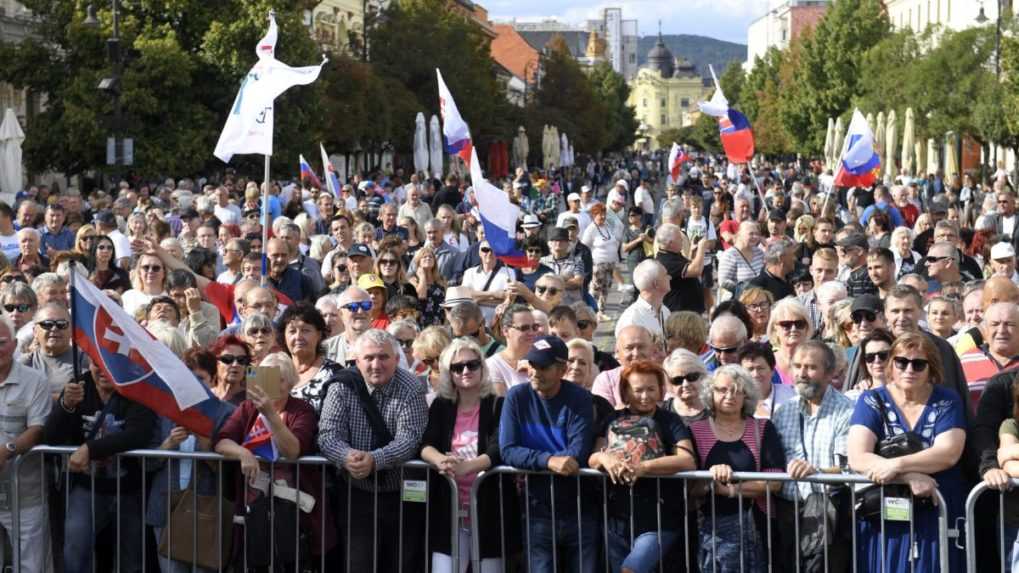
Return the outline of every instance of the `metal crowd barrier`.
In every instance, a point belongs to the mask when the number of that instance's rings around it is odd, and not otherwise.
[[[233,488],[233,484],[224,485],[222,465],[240,463],[215,453],[205,452],[184,452],[168,450],[135,450],[114,456],[118,506],[114,525],[117,550],[124,543],[141,543],[141,564],[143,571],[146,565],[147,529],[146,523],[148,472],[157,461],[192,460],[190,481],[198,491],[198,465],[202,462],[216,463],[216,496],[223,500],[224,488]],[[13,572],[21,573],[21,513],[19,490],[19,473],[38,456],[43,479],[40,485],[43,505],[49,505],[46,456],[59,457],[64,496],[69,496],[71,474],[66,459],[78,448],[73,446],[37,446],[12,461],[11,506],[13,529],[9,537],[13,555]],[[452,571],[459,571],[459,507],[456,482],[452,477],[440,474],[429,464],[420,460],[411,460],[399,468],[402,485],[407,470],[424,471],[426,484],[424,504],[424,564],[421,571],[431,571],[429,543],[429,520],[431,508],[431,482],[434,474],[440,476],[450,489],[451,541]],[[122,458],[136,458],[141,460],[141,532],[121,531],[120,490],[122,473],[120,466]],[[215,543],[220,560],[219,572],[228,568],[238,570],[235,564],[226,561],[231,557],[223,555],[223,535],[217,535],[215,539],[198,539],[198,519],[197,496],[192,496],[192,562],[196,561],[200,544]],[[309,456],[293,460],[279,460],[268,464],[270,479],[274,479],[276,466],[294,465],[295,483],[300,484],[301,467],[316,466],[323,469],[334,466],[325,457]],[[345,544],[344,556],[346,569],[350,571],[350,556],[352,551],[364,552],[365,548],[350,548],[349,533],[351,527],[364,527],[366,524],[350,523],[349,498],[359,492],[353,490],[349,480],[341,480],[346,483],[347,504],[346,528],[340,528],[341,522],[336,518],[337,533],[348,532],[347,538],[338,537],[337,542]],[[334,507],[329,502],[327,472],[321,470],[317,504],[329,504],[322,507],[335,519]],[[95,474],[91,472],[89,495],[92,501],[92,570],[96,571],[95,552]],[[272,516],[269,524],[270,570],[275,570],[276,531]],[[319,543],[318,571],[326,571],[325,530],[324,526]],[[294,562],[294,573],[307,569],[310,556],[298,555]],[[167,485],[167,532],[172,531],[171,486]],[[403,508],[406,501],[401,492],[399,538],[402,546],[404,531]],[[295,512],[295,545],[299,546],[301,510]],[[374,528],[372,550],[378,567],[378,527]],[[246,546],[242,553],[244,560],[241,570],[247,570],[248,550]],[[379,520],[378,495],[374,495],[375,520]],[[223,508],[220,502],[216,523],[223,523]],[[245,479],[243,491],[235,494],[246,497],[249,486]],[[167,472],[167,480],[178,479],[178,472]],[[270,516],[275,502],[275,496],[269,496]],[[120,571],[120,555],[115,555],[116,571]],[[377,487],[379,477],[376,471],[373,476]],[[402,556],[399,565],[401,573],[404,569]],[[244,536],[240,536],[239,543],[245,546]],[[167,545],[173,545],[169,532]],[[52,553],[62,550],[54,547]],[[234,527],[228,529],[232,535]]]
[[[1000,561],[1000,572],[1007,573],[1012,569],[1008,557],[1013,548],[1006,543],[1005,524],[1005,497],[1008,492],[992,489],[985,482],[981,482],[968,493],[965,505],[965,522],[968,526],[966,530],[966,561],[967,573],[977,573],[978,567],[976,550],[977,544],[977,531],[973,526],[976,522],[976,508],[978,499],[987,492],[994,492],[998,494],[998,521],[996,529],[996,533],[998,544],[998,554]],[[1019,486],[1019,479],[1011,479],[1013,493]]]
[[[535,476],[553,476],[548,472],[526,471],[507,466],[499,466],[480,473],[472,486],[470,501],[472,571],[482,572],[481,535],[494,533],[481,531],[478,497],[479,489],[485,481],[493,476],[508,475],[518,476],[522,481],[525,535],[529,535],[530,513],[529,509],[530,479]],[[852,514],[850,524],[852,541],[850,555],[852,573],[858,573],[856,517],[856,491],[853,484],[873,484],[866,477],[855,474],[817,474],[797,481],[782,473],[749,472],[733,472],[732,482],[754,481],[808,483],[831,485],[849,485],[849,504]],[[690,483],[695,481],[706,482],[709,495],[712,524],[715,524],[714,483],[709,471],[689,471],[667,476],[644,476],[639,480],[656,480],[659,500],[663,480],[680,480],[683,484],[683,505],[689,512]],[[938,519],[938,540],[940,571],[950,571],[949,539],[958,540],[959,530],[950,528],[946,504],[940,491],[935,490]],[[582,478],[600,481],[601,488],[602,548],[605,571],[609,571],[608,546],[608,516],[607,489],[610,485],[607,474],[593,469],[581,469],[578,475],[566,479],[575,480],[579,492]],[[771,519],[765,519],[766,531],[760,532],[767,559],[767,572],[773,571],[773,548],[771,544]],[[682,539],[686,564],[696,563],[696,556],[691,555],[691,541],[690,521],[684,518]],[[795,512],[794,521],[795,555],[800,555],[799,495],[791,503]],[[658,572],[663,572],[665,567],[661,541],[661,502],[658,506]],[[824,545],[824,570],[829,572],[828,547],[829,534],[826,520],[822,520]],[[740,514],[755,502],[740,493],[737,497]],[[743,560],[743,520],[740,518],[740,571],[744,571],[747,565]],[[506,571],[505,536],[500,520],[500,543],[503,550],[501,571]],[[631,487],[630,541],[631,549],[634,541],[633,492]],[[885,520],[881,519],[880,539],[881,555],[885,553]],[[776,495],[766,488],[764,498],[770,514],[773,507],[772,497]],[[914,517],[911,504],[909,515],[911,546],[914,532]],[[581,500],[578,494],[576,503],[578,529],[581,523]],[[897,571],[887,571],[887,560],[883,559],[881,573],[905,573]],[[717,571],[717,552],[714,544],[716,536],[712,535],[712,554],[716,556],[715,567]],[[551,498],[555,499],[555,481],[549,480]],[[555,535],[553,526],[553,561],[557,562]],[[521,570],[531,571],[530,555]],[[801,565],[798,557],[795,561],[795,572],[800,573]],[[504,486],[500,480],[499,489],[501,504]],[[551,520],[555,522],[555,506],[553,502]],[[822,488],[828,501],[828,488]],[[916,562],[911,560],[910,573]],[[530,547],[529,538],[523,547]],[[973,535],[971,527],[966,535]],[[974,547],[971,540],[966,547]],[[866,571],[861,573],[879,573]]]

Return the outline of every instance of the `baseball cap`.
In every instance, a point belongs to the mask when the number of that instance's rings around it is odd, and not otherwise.
[[[582,185],[581,189],[581,193],[585,193],[590,192],[592,191],[592,187],[589,185]]]
[[[570,193],[567,197],[567,202],[578,201],[582,200],[579,194],[574,192],[575,193]]]
[[[883,303],[878,296],[871,294],[863,294],[854,298],[851,307],[851,313],[861,310],[872,311],[870,312],[879,313],[884,311]]]
[[[616,181],[615,185],[623,187],[624,189],[628,191],[629,187],[628,182],[623,179],[620,179]]]
[[[773,209],[769,211],[769,217],[768,215],[769,220],[774,221],[783,221],[787,218],[784,210],[780,209]]]
[[[572,227],[574,228],[578,228],[578,223],[576,217],[571,216],[563,218],[563,224],[562,222],[564,228],[568,228]]]
[[[453,286],[446,289],[445,297],[440,306],[448,308],[464,303],[473,301],[473,299],[470,295],[470,288],[461,286]]]
[[[525,358],[531,365],[541,368],[545,368],[557,363],[566,364],[568,357],[568,351],[566,345],[560,338],[553,336],[543,336],[536,339],[532,345]]]
[[[537,216],[532,214],[528,214],[523,217],[522,228],[534,228],[542,226]]]
[[[96,214],[94,218],[96,222],[102,224],[106,226],[116,226],[117,224],[116,217],[111,210],[102,210]]]
[[[376,274],[370,273],[366,273],[359,276],[357,283],[357,287],[367,291],[373,288],[381,288],[385,289],[386,287],[383,281]]]
[[[370,249],[365,245],[360,243],[352,244],[347,253],[348,258],[357,256],[372,257]]]
[[[549,241],[570,241],[569,232],[567,228],[558,227],[551,230],[549,236]]]
[[[851,233],[835,243],[836,245],[842,247],[859,247],[865,250],[868,249],[869,245],[866,236],[861,233]]]
[[[1015,250],[1012,244],[1005,242],[999,242],[992,247],[991,252],[991,260],[997,260],[1015,257]]]

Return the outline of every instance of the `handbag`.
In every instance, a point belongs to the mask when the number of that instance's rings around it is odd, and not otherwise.
[[[227,499],[214,495],[198,495],[193,487],[176,493],[171,496],[172,510],[170,514],[170,523],[161,533],[158,549],[160,555],[174,560],[208,569],[220,570],[228,564],[232,551],[232,530],[233,504]]]
[[[920,436],[911,431],[893,435],[887,424],[887,417],[883,398],[875,395],[886,436],[876,444],[875,453],[884,458],[895,458],[918,453],[926,448]],[[891,497],[902,498],[912,498],[912,494],[908,485],[902,484],[884,485],[871,485],[858,492],[855,507],[856,515],[870,520],[880,520],[882,515],[882,499]],[[914,501],[918,507],[932,507],[933,503],[930,498],[920,498]]]
[[[824,490],[818,491],[815,484],[811,484],[811,491],[799,506],[800,516],[799,540],[800,558],[803,569],[808,572],[823,571],[825,547],[834,541],[837,524],[837,508],[833,500],[837,492],[825,494]],[[808,450],[805,444],[805,416],[800,412],[800,439],[805,459],[810,463]],[[834,440],[829,447],[834,453]]]

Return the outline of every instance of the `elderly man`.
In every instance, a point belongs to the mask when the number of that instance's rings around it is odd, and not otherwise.
[[[380,225],[375,231],[375,240],[380,241],[390,235],[396,235],[404,242],[408,240],[408,230],[397,225],[398,217],[398,207],[393,203],[387,203],[381,207],[379,214]]]
[[[222,262],[224,269],[217,277],[215,281],[225,284],[236,284],[242,277],[242,264],[245,256],[250,250],[250,244],[245,239],[235,238],[228,241],[223,247]]]
[[[617,339],[624,328],[633,325],[644,327],[652,336],[654,343],[664,348],[666,336],[664,326],[671,313],[669,308],[663,304],[666,295],[670,293],[670,276],[665,267],[658,260],[648,259],[638,264],[633,273],[633,282],[639,293],[638,299],[626,309],[617,320],[614,333]]]
[[[406,217],[414,220],[417,224],[419,228],[423,228],[427,223],[433,219],[433,215],[430,206],[421,200],[421,193],[418,184],[412,183],[406,186],[407,201],[398,209],[398,217],[402,218]]]
[[[732,315],[726,314],[717,317],[710,325],[708,335],[709,352],[703,359],[708,372],[713,372],[717,367],[728,364],[739,364],[738,352],[740,347],[748,340],[747,326],[738,318]]]
[[[19,254],[12,262],[13,268],[22,272],[28,272],[39,267],[45,271],[49,269],[49,258],[41,253],[41,235],[35,228],[22,228],[18,233]]]
[[[269,240],[267,248],[267,257],[269,261],[269,267],[268,282],[277,290],[294,302],[305,300],[313,300],[318,293],[312,280],[305,274],[290,265],[292,259],[291,250],[287,242],[279,238],[274,238]],[[318,272],[318,281],[322,280],[320,272]]]
[[[323,456],[338,468],[352,490],[343,500],[347,508],[338,514],[348,518],[339,520],[351,547],[359,549],[348,553],[351,571],[396,571],[401,565],[419,562],[416,540],[423,515],[416,503],[401,504],[401,473],[393,470],[417,456],[427,420],[426,387],[412,374],[398,367],[400,353],[398,340],[384,331],[371,329],[358,336],[355,344],[356,368],[344,369],[327,390],[320,417],[318,443]]]
[[[355,286],[351,286],[338,296],[337,303],[339,310],[340,320],[343,325],[342,332],[329,338],[324,342],[326,350],[325,354],[327,358],[341,365],[350,365],[354,363],[353,347],[358,337],[365,332],[370,329],[372,301],[369,293]]]
[[[1015,247],[1010,243],[1004,242],[1000,242],[991,247],[990,260],[990,267],[993,276],[1002,276],[1008,278],[1019,285],[1019,273],[1016,269]]]
[[[569,216],[576,220],[578,227],[578,235],[582,233],[592,221],[591,216],[585,211],[581,210],[581,198],[579,194],[575,193],[570,193],[566,198],[567,210],[559,214],[556,220],[556,227],[566,227],[566,220]]]
[[[1010,280],[1004,277],[991,277],[978,289],[977,302],[974,302],[974,293],[970,292],[963,300],[964,310],[968,327],[956,334],[952,343],[958,355],[962,355],[974,348],[982,346],[985,342],[980,328],[983,312],[992,305],[999,302],[1007,302],[1019,304],[1019,287]]]
[[[956,283],[964,279],[960,269],[960,260],[958,250],[951,242],[938,242],[931,246],[925,259],[928,278],[936,282],[936,290],[940,290],[940,285]]]
[[[501,344],[486,331],[484,318],[481,308],[472,300],[468,299],[446,306],[446,319],[450,326],[451,331],[454,338],[466,336],[472,337],[479,345],[485,358],[492,356],[501,348]]]
[[[867,259],[869,247],[868,239],[862,233],[850,232],[836,242],[836,249],[842,270],[838,278],[846,283],[849,297],[853,297],[863,294],[877,294],[878,290],[868,275],[867,266]]]
[[[286,242],[290,253],[289,266],[308,278],[312,286],[313,291],[309,297],[314,297],[325,289],[325,284],[322,274],[320,263],[316,260],[306,255],[301,252],[301,228],[297,225],[292,223],[284,225],[277,235],[282,240]]]
[[[999,302],[991,305],[984,311],[979,330],[985,343],[962,354],[960,360],[972,397],[978,399],[987,380],[999,372],[1019,365],[1019,308],[1013,302]]]
[[[547,336],[536,339],[526,356],[529,383],[516,386],[508,392],[501,414],[499,442],[503,462],[520,469],[554,473],[553,477],[531,475],[530,494],[524,502],[529,519],[526,525],[529,545],[526,550],[529,571],[545,573],[556,570],[557,553],[564,570],[587,573],[596,571],[597,524],[587,496],[581,496],[574,477],[586,463],[593,441],[593,405],[591,394],[579,385],[563,382],[569,354],[565,343],[556,337]],[[583,508],[578,513],[578,495]],[[552,485],[556,496],[551,496]]]
[[[74,353],[71,344],[71,331],[70,316],[66,307],[58,303],[50,302],[40,307],[35,316],[33,330],[35,350],[20,357],[20,363],[42,373],[48,380],[50,390],[54,396],[58,395],[66,384],[74,380],[76,374],[80,374],[84,367],[84,352],[79,353],[78,362],[79,369],[76,373],[74,363]]]
[[[758,276],[750,280],[746,285],[759,287],[771,293],[774,301],[778,301],[788,296],[796,296],[793,287],[785,278],[793,271],[795,264],[795,243],[789,238],[782,236],[770,242],[765,250],[764,261],[764,267]]]
[[[631,325],[620,330],[616,338],[615,352],[620,366],[614,369],[601,372],[596,378],[592,387],[592,393],[605,398],[614,408],[622,408],[624,404],[620,388],[620,377],[623,369],[628,365],[639,360],[646,360],[659,357],[662,352],[656,352],[654,342],[651,333],[644,327],[637,325]]]
[[[854,402],[830,386],[836,367],[836,358],[832,348],[820,341],[808,340],[798,346],[791,360],[791,372],[795,380],[796,396],[779,407],[772,420],[781,438],[787,462],[787,471],[793,479],[799,479],[841,466],[838,456],[845,456],[847,452],[847,441]],[[835,506],[838,518],[834,530],[827,533],[827,548],[818,548],[812,553],[796,553],[797,544],[794,521],[795,513],[792,501],[798,497],[800,509],[810,494],[823,488],[806,483],[786,482],[781,492],[785,507],[776,512],[779,520],[780,555],[789,561],[799,559],[804,571],[816,569],[811,566],[823,565],[826,557],[834,564],[842,564],[842,570],[848,569],[851,527],[848,494],[833,495],[830,499]]]
[[[541,263],[552,269],[553,273],[562,277],[566,284],[563,301],[566,305],[581,300],[582,296],[581,290],[584,282],[585,265],[582,256],[571,251],[572,247],[570,233],[567,229],[558,227],[550,231],[548,245],[551,253],[539,259]]]
[[[686,310],[701,313],[705,310],[703,289],[700,280],[704,267],[707,240],[699,241],[690,261],[682,253],[682,230],[677,225],[666,223],[659,227],[654,238],[658,251],[655,259],[663,266],[669,277],[670,287],[664,298],[664,305],[672,312]]]
[[[455,248],[444,240],[444,223],[438,219],[429,219],[423,226],[426,237],[426,245],[432,248],[435,254],[437,267],[444,276],[449,276],[450,265],[458,253]],[[416,268],[412,264],[407,273],[413,274]]]
[[[972,257],[965,254],[964,249],[967,246],[962,242],[958,224],[949,220],[945,220],[937,223],[934,229],[933,236],[933,243],[948,242],[955,248],[959,262],[958,267],[964,281],[974,280],[983,276],[982,270],[980,264]]]

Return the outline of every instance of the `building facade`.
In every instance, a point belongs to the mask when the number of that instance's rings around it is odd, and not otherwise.
[[[758,57],[763,57],[771,47],[783,50],[788,47],[791,41],[798,37],[805,31],[815,26],[823,17],[829,6],[828,0],[771,0],[768,12],[751,23],[748,29],[747,44],[747,60],[743,67],[749,73]]]
[[[665,130],[692,125],[699,115],[698,102],[710,96],[711,88],[699,74],[694,66],[681,58],[675,58],[659,36],[658,41],[648,54],[646,65],[639,69],[635,78],[630,83],[631,92],[627,104],[634,107],[637,119],[644,128],[644,133],[648,138],[648,147],[651,151],[659,147],[658,136]]]
[[[32,13],[20,3],[13,0],[0,0],[0,41],[7,43],[18,43],[28,37]],[[37,104],[26,90],[16,88],[8,83],[0,82],[0,118],[7,108],[13,108],[23,128],[29,115],[34,112]]]
[[[888,16],[894,28],[898,30],[909,28],[915,32],[923,32],[929,26],[936,26],[957,31],[980,25],[978,17],[982,10],[987,21],[982,25],[993,24],[998,16],[999,5],[1003,7],[1005,12],[1016,13],[1017,2],[1010,0],[919,0],[885,0]]]

